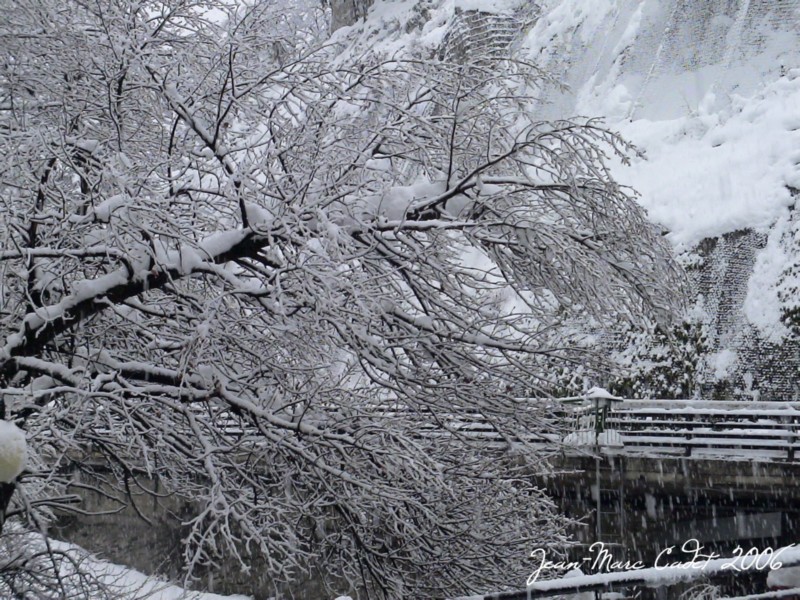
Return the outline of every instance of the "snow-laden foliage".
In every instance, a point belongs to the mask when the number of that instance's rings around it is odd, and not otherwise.
[[[664,321],[681,297],[682,280],[661,239],[603,165],[608,153],[625,156],[627,144],[592,121],[536,122],[525,107],[543,75],[528,65],[503,61],[454,64],[419,56],[350,58],[321,44],[320,17],[302,4],[192,0],[84,2],[11,1],[0,29],[6,56],[0,72],[1,116],[0,384],[6,416],[27,430],[33,465],[18,484],[33,498],[26,508],[44,519],[48,496],[61,505],[71,472],[94,470],[127,489],[148,485],[140,476],[156,477],[167,490],[195,500],[198,512],[189,519],[184,558],[189,574],[234,558],[245,568],[256,555],[279,587],[317,572],[376,597],[431,597],[493,589],[524,579],[530,548],[562,543],[564,522],[525,477],[541,465],[521,438],[548,426],[542,408],[514,399],[549,382],[552,373],[584,356],[554,342],[553,330],[572,316],[629,321],[647,315]],[[492,424],[514,453],[482,449],[457,429],[476,415]]]
[[[112,595],[113,581],[105,582],[87,568],[87,553],[51,542],[39,532],[26,530],[15,523],[6,526],[0,539],[0,594],[4,598],[52,600],[73,600],[108,597]]]
[[[800,218],[796,218],[791,221],[791,226],[785,234],[782,239],[786,254],[795,260],[789,260],[778,278],[777,291],[776,295],[780,304],[781,320],[787,331],[796,336],[800,336]]]
[[[619,366],[619,374],[612,378],[610,388],[617,394],[627,398],[646,398],[681,399],[694,397],[698,391],[698,372],[707,349],[706,329],[703,323],[697,319],[688,318],[667,330],[657,325],[644,328],[629,329],[618,336],[622,349],[615,353],[615,359]]]

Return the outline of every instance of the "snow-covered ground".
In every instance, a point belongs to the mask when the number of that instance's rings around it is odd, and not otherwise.
[[[226,596],[210,593],[188,591],[182,588],[154,577],[148,576],[128,567],[118,565],[98,559],[88,554],[80,548],[74,545],[50,539],[50,546],[55,551],[66,553],[74,558],[74,564],[79,564],[82,571],[97,579],[106,589],[121,600],[252,600],[251,596],[236,595]],[[64,565],[73,564],[69,561],[64,561]],[[65,572],[61,575],[70,575]]]

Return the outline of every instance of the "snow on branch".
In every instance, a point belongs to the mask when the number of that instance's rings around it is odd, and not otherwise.
[[[105,476],[123,498],[133,486],[152,491],[150,477],[196,504],[183,554],[189,578],[232,557],[243,566],[260,559],[276,582],[289,585],[321,560],[377,596],[445,597],[465,590],[502,585],[509,573],[524,572],[529,543],[559,542],[563,520],[524,476],[546,464],[536,455],[518,451],[528,434],[551,426],[545,407],[522,405],[517,398],[551,390],[558,370],[604,359],[570,343],[573,330],[616,320],[665,319],[682,303],[683,275],[633,199],[609,174],[605,159],[634,150],[594,121],[539,122],[532,118],[530,93],[543,75],[530,65],[492,56],[461,63],[411,54],[357,57],[314,38],[307,4],[296,19],[285,3],[168,2],[158,15],[125,3],[67,4],[74,18],[58,2],[36,0],[56,33],[14,38],[8,53],[20,59],[8,100],[45,108],[0,114],[2,190],[0,260],[0,391],[8,414],[25,428],[37,466],[48,475],[39,489],[43,498],[62,498],[71,473],[103,462]],[[476,445],[450,424],[478,415],[494,429],[505,450]],[[34,12],[14,14],[14,27],[39,32]],[[434,578],[423,575],[432,560],[442,567]],[[213,4],[225,18],[207,17]]]

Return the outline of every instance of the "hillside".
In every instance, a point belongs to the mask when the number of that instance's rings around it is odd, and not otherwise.
[[[698,296],[692,317],[702,323],[704,352],[696,368],[695,395],[800,399],[798,327],[800,240],[800,218],[794,207],[800,186],[800,0],[666,0],[622,0],[602,2],[591,0],[554,0],[533,4],[514,0],[380,1],[371,6],[356,0],[333,1],[334,26],[358,22],[335,33],[340,40],[346,35],[360,47],[377,47],[388,52],[407,46],[428,47],[431,51],[477,53],[499,48],[531,61],[554,76],[544,86],[535,109],[546,120],[574,116],[599,116],[643,150],[630,166],[616,165],[617,180],[635,188],[652,221],[661,226],[692,275]]]

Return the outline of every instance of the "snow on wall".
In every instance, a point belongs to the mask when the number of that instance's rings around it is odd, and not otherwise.
[[[752,95],[765,83],[791,68],[800,66],[797,49],[800,32],[800,0],[613,0],[598,2],[591,0],[547,0],[542,3],[542,16],[527,38],[531,55],[570,87],[568,91],[550,90],[543,107],[545,117],[560,116],[581,108],[592,108],[594,113],[605,113],[602,105],[592,106],[591,100],[603,102],[617,86],[623,86],[625,95],[624,113],[610,116],[654,120],[678,118],[697,108],[708,92],[712,91],[721,99],[733,93],[743,96]]]
[[[709,345],[714,351],[706,359],[700,374],[702,385],[701,392],[704,397],[764,400],[800,400],[800,349],[796,340],[788,337],[778,338],[765,334],[746,314],[746,305],[750,291],[749,279],[758,275],[757,260],[767,246],[767,235],[750,230],[741,230],[706,240],[696,249],[701,261],[691,270],[696,288],[703,298],[708,321]]]
[[[800,0],[618,0],[614,2],[590,2],[586,0],[550,0],[526,41],[529,55],[570,87],[567,91],[550,85],[537,108],[544,119],[580,114],[606,117],[610,125],[643,148],[648,160],[636,160],[630,169],[617,169],[618,178],[639,190],[653,220],[667,228],[679,251],[698,244],[702,239],[750,227],[766,231],[794,202],[789,187],[800,188],[800,50]]]

